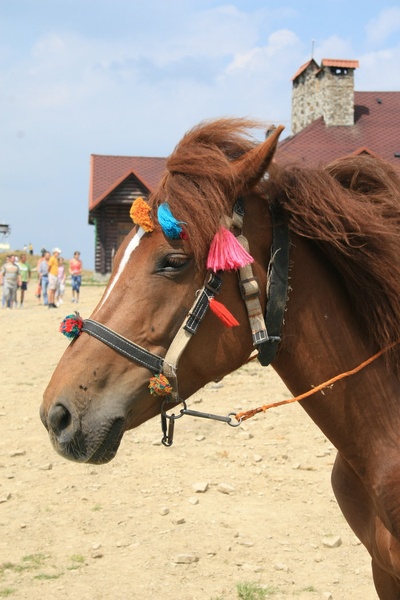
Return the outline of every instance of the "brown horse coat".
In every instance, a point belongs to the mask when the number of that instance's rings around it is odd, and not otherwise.
[[[185,223],[188,239],[168,240],[157,223],[154,232],[142,234],[135,228],[119,250],[114,271],[104,297],[90,317],[163,358],[204,281],[207,251],[224,215],[230,215],[237,196],[245,198],[244,235],[248,238],[261,291],[260,300],[265,307],[272,228],[268,206],[278,202],[283,209],[291,234],[290,261],[290,287],[281,345],[273,366],[294,395],[301,393],[338,373],[351,369],[382,348],[400,340],[400,182],[392,168],[373,157],[344,158],[325,169],[281,168],[272,161],[280,129],[262,144],[256,144],[245,132],[258,124],[244,120],[224,119],[199,125],[185,136],[167,161],[167,170],[158,188],[149,201],[155,216],[157,206],[167,200],[175,217]],[[371,554],[375,586],[381,600],[400,600],[400,414],[398,373],[400,344],[363,371],[302,402],[302,406],[339,451],[331,480],[345,518]],[[69,459],[103,463],[114,457],[124,431],[137,426],[160,412],[160,399],[149,394],[149,370],[125,358],[84,332],[65,352],[47,388],[40,413],[56,450]],[[185,399],[210,380],[219,379],[245,362],[252,351],[250,328],[235,272],[226,272],[219,297],[241,325],[228,330],[209,312],[179,360],[179,392]]]

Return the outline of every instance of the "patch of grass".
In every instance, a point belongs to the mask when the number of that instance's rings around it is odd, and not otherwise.
[[[5,598],[10,596],[14,594],[16,591],[15,589],[11,588],[2,588],[4,589],[0,589],[0,596],[1,598]]]
[[[27,565],[27,568],[38,568],[43,565],[47,557],[43,554],[41,553],[37,553],[39,554],[28,555],[23,557],[22,560],[25,565]]]
[[[0,576],[4,575],[4,572],[8,570],[20,573],[24,571],[28,571],[37,569],[43,565],[47,557],[43,554],[38,553],[38,554],[24,556],[19,564],[8,562],[0,564]]]
[[[85,557],[82,555],[73,555],[72,554],[71,559],[73,562],[82,564],[85,563]]]
[[[3,576],[5,571],[10,570],[14,570],[15,565],[14,563],[6,562],[1,564],[0,565],[0,576]]]
[[[78,569],[85,564],[85,557],[81,555],[72,555],[70,558],[72,562],[72,563],[68,568],[68,570],[74,570]]]
[[[8,562],[0,564],[0,577],[6,574],[6,571],[19,574],[23,573],[28,574],[48,566],[46,563],[50,559],[50,555],[39,553],[24,556],[19,563],[14,563]],[[33,576],[33,579],[41,581],[46,581],[58,579],[63,576],[64,572],[60,572],[52,574],[41,571],[37,574]],[[12,588],[4,588],[0,590],[0,598],[13,595],[17,591]],[[79,555],[71,556],[71,560],[76,564],[71,568],[78,568],[78,565],[85,561],[85,559]],[[53,570],[57,570],[55,566]]]
[[[243,583],[238,583],[236,587],[237,587],[238,596],[239,600],[265,600],[267,597],[277,593],[277,589],[270,587],[272,586],[265,587],[255,583],[249,582],[245,582]]]
[[[91,510],[95,512],[102,510],[102,505],[100,504],[95,504],[93,508]]]
[[[51,575],[43,573],[40,574],[35,576],[34,579],[45,581],[50,580],[54,580],[59,579],[62,575],[62,573]]]

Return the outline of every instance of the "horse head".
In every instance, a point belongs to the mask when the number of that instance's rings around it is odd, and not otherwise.
[[[124,433],[160,413],[162,399],[148,383],[162,373],[172,380],[171,406],[187,398],[207,383],[220,378],[242,365],[253,351],[252,337],[246,307],[239,288],[235,263],[207,269],[207,255],[221,228],[244,234],[249,242],[254,278],[259,281],[260,301],[264,307],[271,232],[267,203],[258,190],[275,153],[281,126],[261,144],[255,144],[243,135],[245,129],[255,124],[244,120],[222,120],[198,126],[185,136],[167,161],[167,170],[155,193],[150,197],[144,223],[143,217],[133,215],[136,225],[118,250],[111,278],[102,298],[89,319],[83,325],[80,335],[70,343],[54,372],[46,390],[41,408],[41,418],[57,451],[66,458],[80,462],[105,463],[115,456]],[[236,327],[227,327],[207,308],[218,292],[218,301],[237,322]],[[201,323],[196,325],[196,334],[188,333],[187,319],[199,313],[202,295],[205,303]],[[232,218],[238,197],[246,202],[246,214],[243,225]],[[220,239],[215,252],[218,256],[225,242]]]

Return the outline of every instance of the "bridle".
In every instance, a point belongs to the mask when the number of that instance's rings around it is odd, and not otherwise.
[[[281,338],[281,332],[287,300],[289,260],[289,237],[288,228],[279,205],[271,202],[270,209],[272,228],[272,241],[270,259],[267,274],[267,298],[265,314],[263,313],[259,298],[260,292],[257,280],[254,276],[251,264],[239,269],[239,283],[242,297],[246,306],[254,347],[258,352],[257,357],[262,366],[267,366],[274,360]],[[174,420],[179,417],[167,415],[163,404],[169,402],[180,403],[177,374],[178,362],[189,341],[196,332],[208,310],[211,301],[220,291],[222,284],[222,272],[208,271],[204,283],[185,319],[171,343],[164,357],[154,354],[95,320],[89,319],[83,320],[81,331],[86,333],[97,339],[128,359],[148,369],[155,375],[163,374],[168,380],[171,390],[167,395],[162,394],[163,402],[162,412],[163,444],[172,445],[173,426]],[[232,228],[239,232],[237,239],[248,250],[248,243],[242,233],[244,214],[244,201],[240,197],[235,204],[230,222]],[[224,421],[235,427],[239,422],[233,423],[232,412],[226,417],[188,410],[184,401],[184,407],[180,412],[180,416],[186,414]],[[170,423],[167,432],[167,422],[169,418]]]

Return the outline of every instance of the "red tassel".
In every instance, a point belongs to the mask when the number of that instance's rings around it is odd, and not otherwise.
[[[227,228],[221,227],[216,233],[210,246],[209,253],[207,259],[207,268],[215,272],[219,270],[234,270],[245,266],[255,261],[252,257],[241,245],[235,236]]]
[[[225,326],[230,327],[238,326],[239,323],[226,307],[221,303],[217,301],[213,298],[210,298],[209,304],[211,311],[222,321]]]

